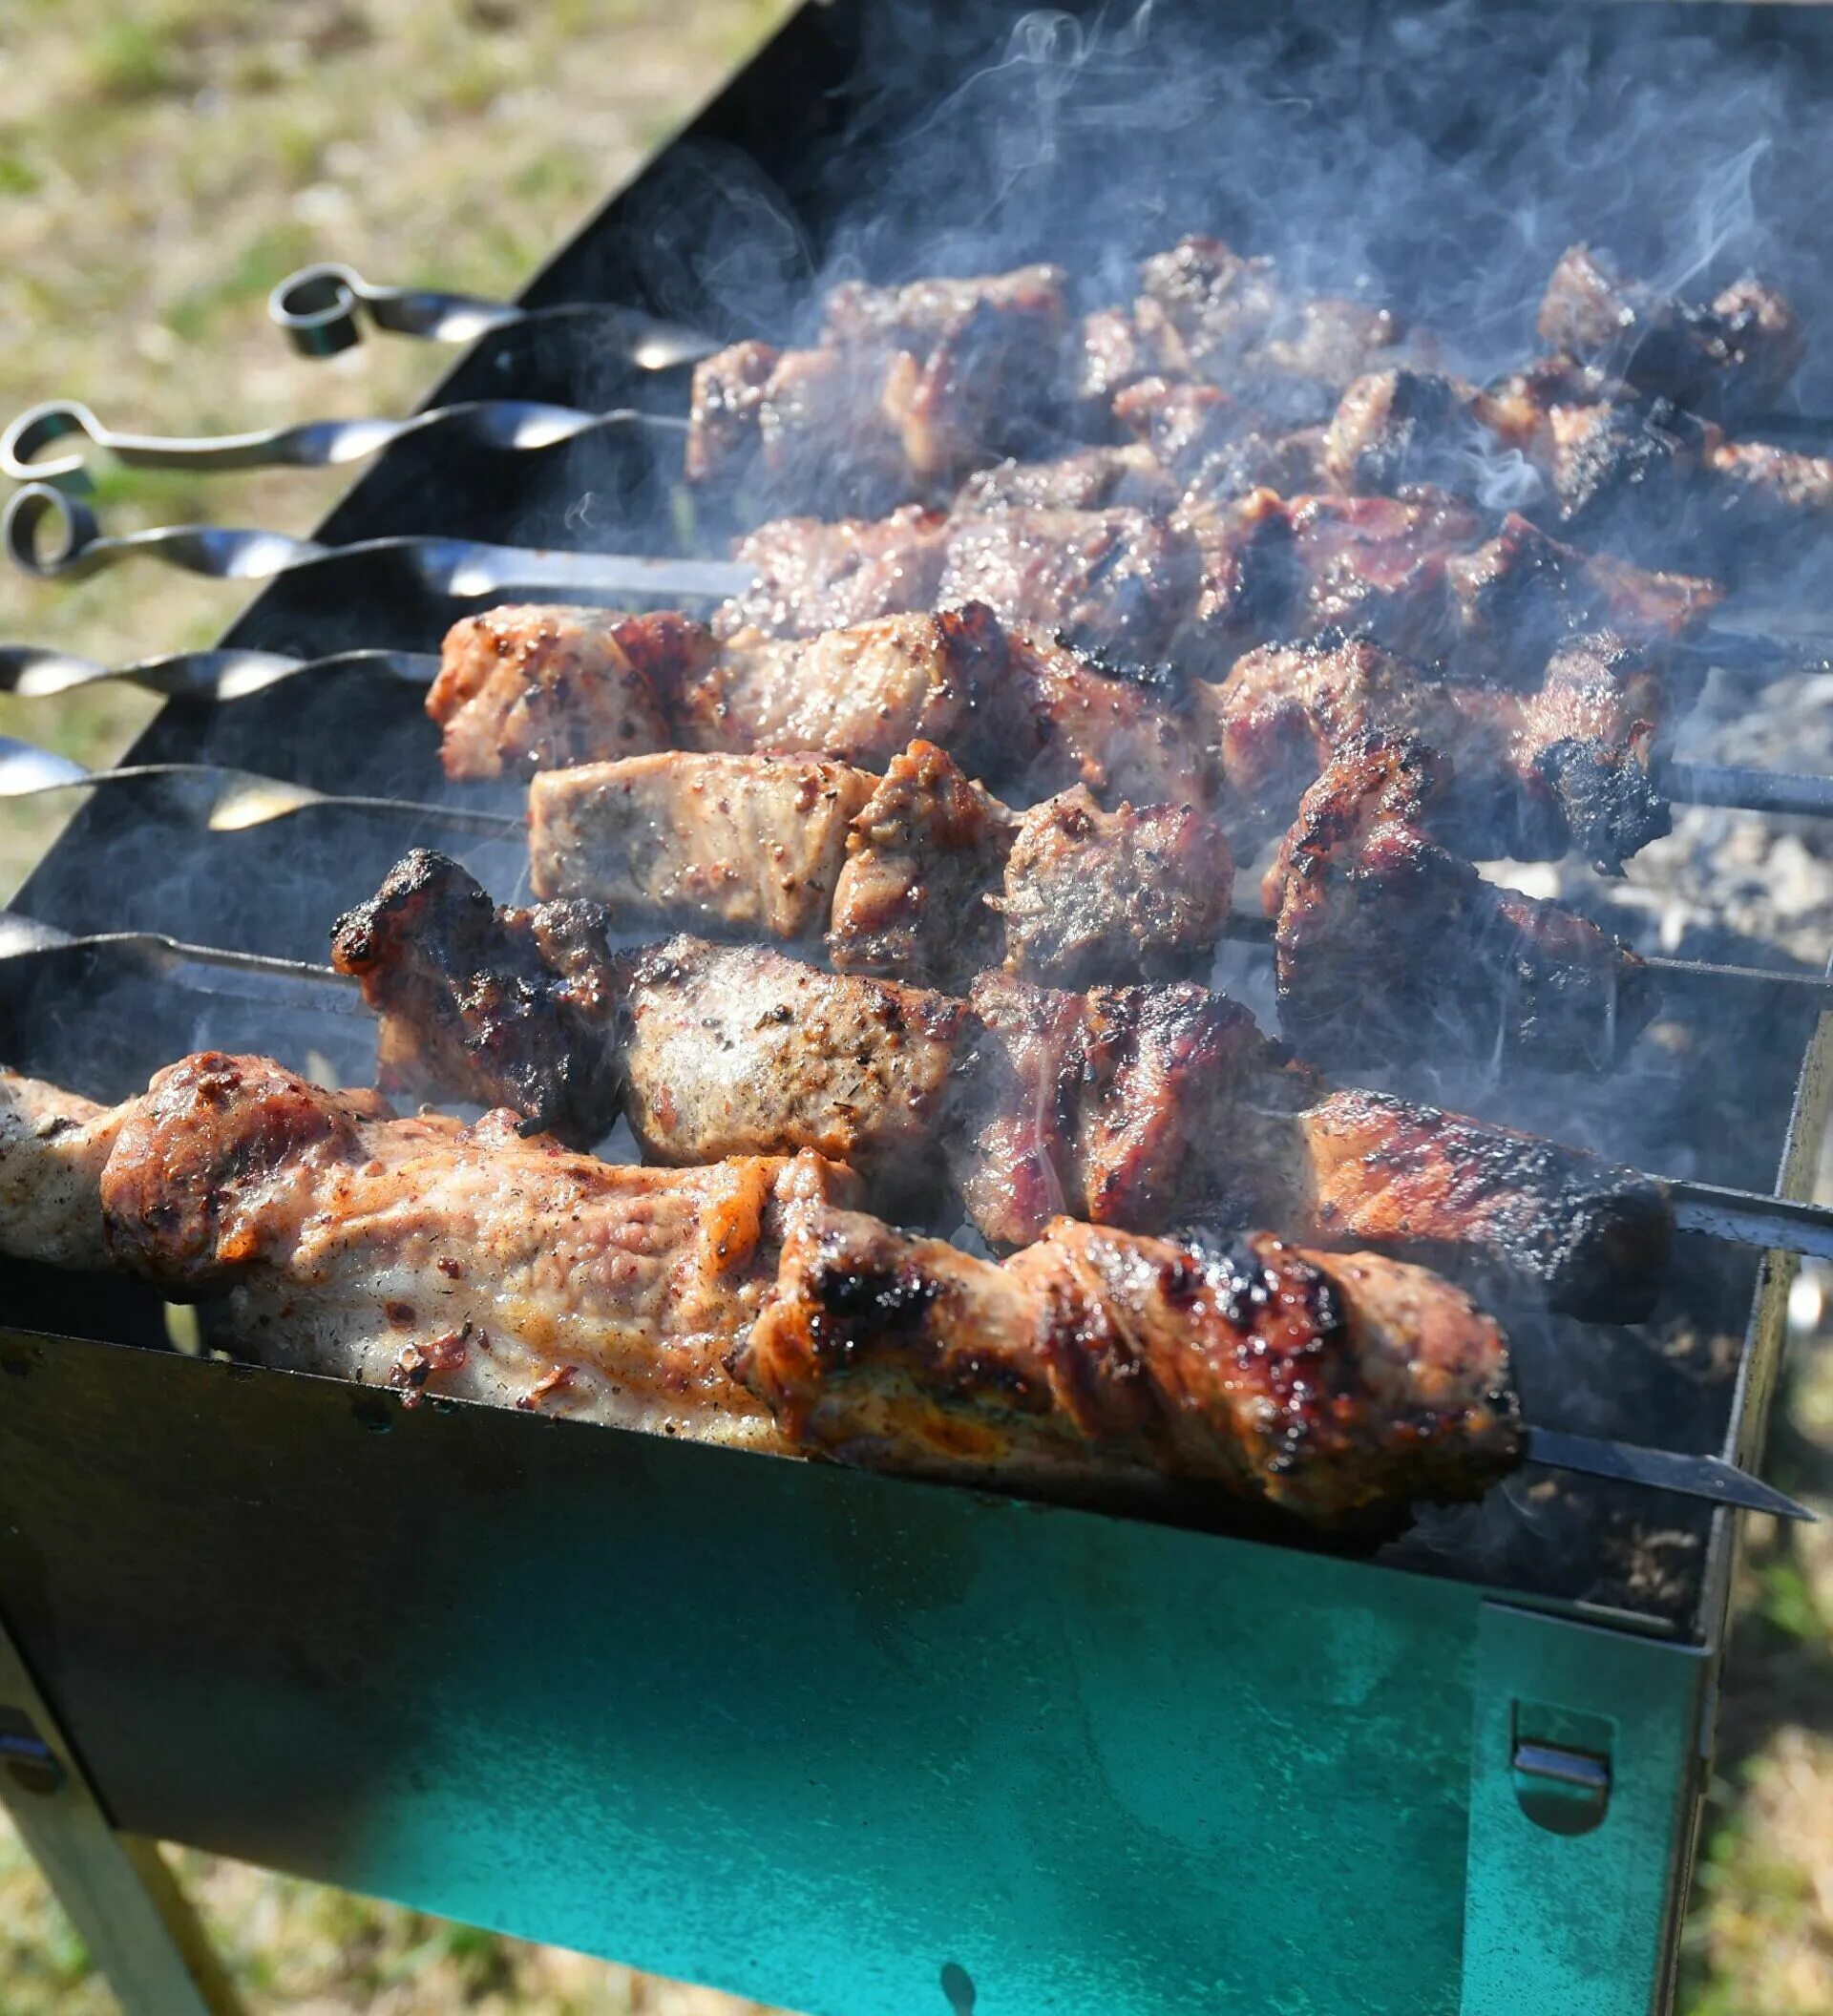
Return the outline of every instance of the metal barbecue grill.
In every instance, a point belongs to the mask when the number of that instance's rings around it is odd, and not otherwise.
[[[1198,1532],[436,1400],[429,1404],[175,1348],[162,1304],[134,1284],[6,1262],[0,1276],[0,1788],[100,1959],[137,2011],[226,2006],[163,1887],[144,1890],[143,1838],[172,1839],[829,2016],[985,2010],[1645,2011],[1668,2006],[1725,1634],[1737,1525],[1723,1509],[1623,1483],[1531,1468],[1480,1505],[1428,1514],[1372,1559],[1251,1533]],[[368,1082],[375,1039],[354,998],[296,973],[409,845],[445,847],[505,897],[525,873],[518,798],[446,783],[415,661],[468,609],[387,548],[334,550],[404,533],[524,548],[715,556],[722,527],[679,528],[677,430],[618,422],[532,452],[445,425],[402,430],[314,536],[332,556],[275,576],[222,641],[235,660],[147,673],[170,701],[126,760],[154,773],[94,792],[20,894],[0,949],[0,1059],[112,1100],[192,1048],[261,1051],[340,1082]],[[888,16],[842,2],[805,9],[703,116],[556,257],[514,313],[382,295],[376,324],[475,340],[427,408],[491,399],[679,417],[693,342],[645,352],[626,311],[724,338],[742,319],[691,258],[657,259],[658,235],[744,237],[748,191],[796,218],[807,250],[752,289],[786,321],[805,266],[820,264],[855,191],[888,183],[896,139],[996,52],[1005,24],[983,5]],[[1833,1020],[1800,978],[1748,995],[1702,983],[1668,1005],[1675,1041],[1598,1082],[1443,1070],[1430,1096],[1674,1176],[1806,1198],[1833,1093]],[[1684,1234],[1655,1320],[1633,1330],[1509,1314],[1521,1386],[1536,1426],[1759,1465],[1795,1262]],[[1212,33],[1277,45],[1295,78],[1337,37],[1336,76],[1385,80],[1384,117],[1488,170],[1478,87],[1494,25],[1602,78],[1647,52],[1666,74],[1709,43],[1783,77],[1806,113],[1777,147],[1799,165],[1833,103],[1833,42],[1820,10],[1506,9],[1440,31],[1460,60],[1443,91],[1411,79],[1407,15],[1312,10],[1273,32],[1248,9]],[[270,818],[217,818],[171,766],[219,765],[331,795]],[[1231,221],[1230,178],[1253,175],[1221,134],[1210,215],[1136,220],[1148,243]],[[1833,225],[1812,214],[1783,284],[1833,269]],[[348,336],[348,307],[323,280],[303,298],[323,348]],[[1000,219],[1004,263],[1052,251],[1043,215]],[[83,667],[11,654],[9,678],[49,691]],[[1800,974],[1764,944],[1721,940],[1720,961]],[[1227,971],[1264,1003],[1265,954],[1235,946]],[[1808,638],[1833,628],[1833,610],[1789,610]],[[1581,180],[1546,196],[1587,223]],[[263,956],[223,967],[186,946]],[[1317,129],[1349,111],[1320,93]]]

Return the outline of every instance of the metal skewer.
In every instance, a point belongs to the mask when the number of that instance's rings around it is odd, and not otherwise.
[[[174,978],[201,992],[335,1013],[367,1014],[356,980],[327,966],[190,944],[158,934],[120,933],[75,935],[11,912],[0,912],[0,963],[84,951],[123,955],[159,977]],[[1793,1520],[1813,1522],[1817,1514],[1721,1458],[1680,1454],[1615,1440],[1529,1427],[1523,1437],[1526,1461]]]
[[[714,559],[517,547],[432,536],[395,535],[336,546],[257,529],[195,526],[159,527],[123,536],[104,536],[90,507],[48,483],[33,482],[17,491],[7,506],[0,531],[14,565],[40,579],[78,578],[131,558],[147,557],[211,578],[253,580],[381,556],[396,560],[432,592],[458,598],[558,591],[583,600],[615,601],[623,598],[721,599],[742,594],[754,584],[755,574],[742,563]],[[1707,664],[1787,672],[1833,666],[1833,639],[1808,634],[1782,640],[1716,630],[1678,647]]]
[[[27,410],[0,436],[0,468],[16,480],[56,482],[81,473],[88,458],[82,450],[50,459],[43,452],[54,443],[74,437],[130,466],[206,472],[278,467],[327,467],[349,463],[376,454],[408,435],[432,430],[455,432],[484,449],[524,452],[545,449],[597,430],[630,427],[677,435],[687,431],[685,418],[624,408],[596,413],[536,402],[503,400],[456,404],[396,420],[367,418],[321,421],[215,437],[181,438],[140,435],[109,430],[79,401],[46,402]]]
[[[224,766],[194,763],[150,763],[93,770],[77,762],[13,738],[0,737],[0,799],[31,797],[67,789],[90,789],[126,783],[154,783],[167,786],[186,815],[212,832],[242,830],[311,808],[327,808],[419,822],[436,822],[460,831],[520,839],[527,830],[521,817],[467,807],[384,797],[325,793],[308,787]]]
[[[700,331],[631,309],[606,304],[570,303],[532,308],[461,294],[374,284],[342,262],[319,262],[284,279],[269,295],[268,314],[300,354],[316,359],[331,355],[360,343],[367,327],[426,341],[464,345],[489,332],[535,323],[571,322],[596,324],[600,342],[607,336],[629,363],[646,370],[664,370],[714,354],[723,345]]]

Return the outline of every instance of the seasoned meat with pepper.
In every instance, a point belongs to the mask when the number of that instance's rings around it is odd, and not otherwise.
[[[1069,988],[1126,976],[1154,981],[1187,978],[1207,969],[1228,916],[1233,890],[1233,863],[1221,825],[1212,815],[1189,804],[1102,809],[1085,788],[1078,787],[1033,807],[1021,820],[1005,864],[1002,899],[1007,965],[1022,976]]]
[[[683,746],[745,754],[813,751],[879,771],[911,741],[921,738],[945,747],[975,775],[998,779],[1022,772],[1043,742],[1010,673],[1006,633],[983,604],[929,613],[895,615],[799,640],[733,639],[680,687],[675,711]]]
[[[893,762],[853,821],[832,903],[828,947],[832,965],[841,972],[890,975],[934,986],[965,985],[978,971],[999,963],[1004,949],[1001,918],[987,899],[1000,886],[1014,831],[1014,816],[933,744],[917,741]]]
[[[372,1092],[327,1092],[265,1058],[200,1053],[158,1073],[147,1094],[110,1110],[6,1074],[0,1082],[0,1250],[32,1258],[120,1266],[178,1300],[224,1295],[230,1334],[256,1359],[401,1390],[484,1400],[750,1448],[788,1446],[765,1409],[725,1366],[774,1288],[787,1212],[797,1203],[849,1205],[857,1195],[850,1176],[814,1157],[769,1158],[684,1171],[612,1166],[519,1133],[510,1114],[493,1112],[470,1127],[449,1118],[400,1119]],[[41,1198],[56,1195],[62,1179],[71,1232],[49,1241]],[[80,1197],[74,1183],[73,1136],[85,1142]]]
[[[761,935],[782,940],[817,938],[826,928],[853,819],[873,790],[870,773],[817,757],[733,756],[673,752],[544,773],[535,779],[529,795],[531,882],[537,898],[584,897],[605,906],[614,926],[623,932],[685,927],[715,935]]]
[[[1158,513],[1170,509],[1178,494],[1169,472],[1148,445],[1085,447],[1044,461],[1004,460],[967,479],[955,501],[955,510],[969,516],[1004,509],[1034,511],[1094,510],[1122,505]]]
[[[1431,751],[1398,739],[1374,737],[1340,750],[1306,794],[1264,887],[1266,909],[1275,916],[1280,1028],[1290,1040],[1327,1064],[1393,1066],[1422,1058],[1507,1056],[1552,1068],[1609,1069],[1655,1006],[1646,969],[1637,956],[1576,912],[1489,884],[1430,835],[1433,807],[1448,788],[1448,766]]]
[[[1059,1219],[1038,1243],[998,1266],[846,1210],[811,1206],[798,1213],[785,1250],[777,1296],[732,1360],[736,1377],[767,1402],[789,1438],[853,1465],[1106,1501],[1128,1485],[1150,1502],[1171,1485],[1251,1500],[1326,1527],[1392,1519],[1406,1499],[1476,1497],[1518,1461],[1522,1445],[1506,1346],[1498,1328],[1462,1294],[1427,1271],[1372,1256],[1312,1253],[1254,1232],[1220,1246],[1144,1239]]]
[[[943,995],[861,976],[829,975],[771,950],[714,946],[682,936],[629,960],[617,1015],[618,1052],[624,1079],[626,1118],[648,1156],[669,1164],[703,1163],[753,1152],[752,1143],[785,1144],[762,1152],[795,1152],[804,1146],[854,1166],[888,1199],[920,1197],[933,1188],[938,1127],[945,1092],[970,1031],[964,1003]]]
[[[701,629],[683,618],[629,618],[596,610],[540,605],[507,605],[457,621],[445,635],[439,671],[427,695],[427,711],[444,731],[442,756],[447,774],[454,779],[527,775],[549,766],[638,754],[670,746],[665,696],[688,662],[711,647]]]
[[[809,516],[780,518],[762,525],[738,543],[734,557],[753,571],[749,587],[718,608],[711,626],[722,640],[811,637],[890,615],[937,609],[941,574],[946,559],[949,521],[940,514],[911,504],[881,518],[853,517],[831,522]]]

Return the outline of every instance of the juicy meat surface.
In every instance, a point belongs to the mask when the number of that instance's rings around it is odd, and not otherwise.
[[[1124,802],[1112,812],[1104,812],[1085,787],[1078,787],[1033,807],[1021,820],[1005,864],[1002,907],[1009,968],[1025,977],[1072,988],[1125,976],[1155,981],[1187,978],[1208,967],[1231,908],[1234,866],[1222,827],[1212,815],[1189,804],[1135,808]]]
[[[454,622],[443,640],[440,668],[427,695],[427,711],[443,728],[442,760],[449,777],[472,779],[531,774],[544,768],[642,753],[669,746],[664,677],[711,646],[704,632],[682,618],[628,618],[595,610],[540,605],[507,605]]]
[[[1537,332],[1549,348],[1604,367],[1634,387],[1711,416],[1772,405],[1792,378],[1804,347],[1803,335],[1789,303],[1777,291],[1749,275],[1722,290],[1710,304],[1696,305],[1626,279],[1590,246],[1570,247],[1553,272],[1540,308]]]
[[[764,1398],[791,1439],[859,1466],[1078,1494],[1119,1480],[1201,1484],[1271,1504],[1319,1525],[1344,1524],[1414,1496],[1476,1497],[1520,1459],[1521,1441],[1505,1339],[1460,1292],[1422,1270],[1369,1256],[1312,1253],[1254,1232],[1220,1248],[1144,1239],[1059,1219],[1025,1251],[997,1265],[849,1211],[812,1206],[798,1214],[785,1251],[778,1295],[733,1359],[736,1376]]]
[[[763,638],[810,637],[891,615],[936,609],[950,526],[943,514],[912,504],[879,518],[854,517],[829,522],[811,516],[777,518],[759,527],[737,544],[734,558],[752,569],[752,582],[744,592],[721,605],[712,621],[716,634],[730,640],[748,632]]]
[[[95,1269],[106,1264],[108,1255],[98,1196],[101,1175],[128,1110],[104,1106],[60,1088],[9,1070],[0,1070],[0,1241],[8,1253],[55,1266]]]
[[[531,881],[537,898],[588,898],[604,906],[617,929],[687,928],[714,935],[752,934],[785,941],[817,937],[826,929],[853,820],[871,795],[874,780],[867,772],[821,758],[716,755],[673,752],[541,773],[529,793]]]
[[[1002,952],[1001,919],[985,899],[1000,884],[1015,829],[1012,814],[933,744],[918,740],[894,761],[853,820],[833,898],[828,947],[832,965],[840,972],[893,975],[932,986],[964,985],[978,970],[998,963]]]
[[[763,1152],[796,1152],[804,1146],[858,1168],[883,1195],[920,1194],[932,1181],[939,1109],[969,1030],[964,1003],[939,994],[856,976],[832,976],[768,949],[710,946],[684,936],[633,957],[616,1016],[627,1120],[648,1156],[670,1165],[705,1163],[752,1152],[751,1143],[795,1144]]]
[[[1117,665],[1032,631],[1009,632],[1014,686],[1022,695],[1042,746],[1017,782],[1037,796],[1083,784],[1103,803],[1210,803],[1214,794],[1213,766],[1193,709],[1192,687],[1169,668]]]
[[[494,1112],[470,1127],[446,1118],[400,1119],[373,1093],[327,1093],[267,1059],[200,1053],[158,1074],[148,1094],[114,1111],[115,1141],[95,1179],[106,1256],[177,1298],[225,1293],[235,1337],[264,1361],[424,1392],[483,1399],[749,1446],[784,1446],[766,1411],[725,1369],[774,1286],[787,1211],[795,1201],[852,1202],[850,1179],[813,1157],[767,1159],[685,1172],[612,1166],[519,1133],[511,1115]],[[0,1206],[0,1241],[18,1251],[31,1232]]]
[[[606,1031],[618,985],[606,944],[607,919],[590,904],[558,903],[531,911],[496,910],[480,885],[458,863],[427,850],[414,850],[391,870],[375,895],[338,919],[330,939],[334,967],[360,979],[365,1001],[378,1016],[377,1081],[384,1093],[452,1097],[490,1107],[512,1107],[531,1125],[584,1147],[600,1138],[615,1120],[617,1080]]]
[[[1281,1164],[1300,1144],[1282,1121],[1315,1097],[1317,1084],[1302,1068],[1286,1066],[1242,1005],[1196,985],[1095,989],[1077,994],[1042,987],[1003,973],[977,979],[968,997],[981,1034],[957,1084],[950,1151],[956,1183],[975,1225],[997,1246],[1027,1245],[1060,1213],[1144,1231],[1190,1221],[1227,1224],[1253,1222],[1263,1200],[1287,1198],[1301,1185]],[[1217,1159],[1221,1143],[1233,1141],[1226,1179]]]
[[[956,510],[970,516],[1008,508],[1034,511],[1104,509],[1116,506],[1164,512],[1175,501],[1176,492],[1169,472],[1148,444],[1089,446],[1045,461],[1006,460],[977,473],[963,485],[955,502]]]
[[[683,744],[691,747],[743,754],[815,752],[879,771],[911,742],[919,738],[942,746],[975,775],[998,778],[1021,772],[1038,751],[1041,736],[1010,675],[1007,638],[989,609],[972,604],[964,608],[891,616],[802,639],[732,640],[682,686],[676,702]]]
[[[1340,750],[1307,793],[1266,882],[1266,907],[1275,916],[1280,1030],[1294,1043],[1328,1063],[1391,1065],[1449,1053],[1485,1058],[1505,1054],[1556,1068],[1608,1069],[1652,1014],[1654,1002],[1643,961],[1590,921],[1562,906],[1494,887],[1431,838],[1427,830],[1434,803],[1448,787],[1447,766],[1418,745],[1377,737]]]

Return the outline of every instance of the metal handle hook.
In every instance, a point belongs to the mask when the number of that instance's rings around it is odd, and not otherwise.
[[[16,480],[54,484],[84,476],[85,455],[80,452],[44,459],[43,452],[56,442],[77,434],[94,447],[107,447],[109,437],[89,407],[74,401],[51,401],[32,406],[19,415],[0,436],[0,466]]]
[[[9,502],[0,529],[10,557],[19,569],[40,579],[74,579],[140,554],[194,573],[223,579],[263,580],[288,569],[323,559],[334,550],[315,542],[277,533],[200,526],[161,527],[121,536],[103,536],[92,509],[49,484],[34,482],[20,489]]]
[[[75,578],[91,570],[95,562],[86,557],[101,536],[93,510],[47,482],[32,482],[17,492],[8,504],[0,528],[12,564],[41,579]]]
[[[269,296],[268,314],[303,356],[325,357],[353,346],[363,339],[363,315],[379,329],[427,340],[459,343],[522,319],[523,311],[512,305],[462,295],[374,285],[342,262],[323,262],[302,269],[279,283]]]

